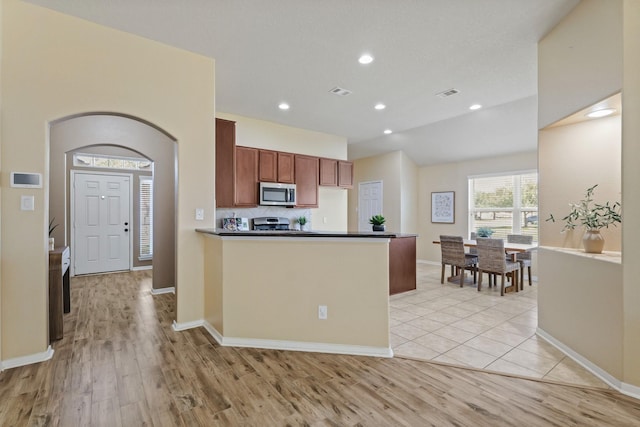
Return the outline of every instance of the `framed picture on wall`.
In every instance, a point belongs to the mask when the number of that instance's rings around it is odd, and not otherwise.
[[[449,191],[445,192],[431,192],[431,223],[449,223],[453,224],[455,221],[455,191]]]

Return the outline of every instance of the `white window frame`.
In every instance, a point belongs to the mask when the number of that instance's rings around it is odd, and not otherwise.
[[[512,211],[512,230],[510,234],[522,234],[522,229],[519,219],[524,212],[539,212],[539,207],[523,207],[522,204],[521,190],[522,186],[521,179],[523,175],[538,174],[538,170],[526,170],[468,176],[468,229],[470,232],[475,230],[474,224],[475,220],[475,214],[485,212],[499,212]],[[473,179],[494,178],[507,177],[509,176],[513,177],[513,206],[502,208],[475,208],[474,205]],[[534,237],[534,241],[538,241],[539,237],[539,228]]]
[[[153,176],[139,176],[139,233],[138,237],[139,249],[138,259],[141,261],[151,260],[153,257]],[[145,225],[145,217],[147,213],[143,208],[143,204],[147,191],[143,189],[143,185],[150,185],[149,196],[148,194],[149,202],[149,223]],[[142,248],[147,245],[145,241],[143,244],[143,231],[148,225],[149,239],[149,253],[143,253]]]

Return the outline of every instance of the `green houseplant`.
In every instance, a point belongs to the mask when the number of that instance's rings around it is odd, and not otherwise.
[[[476,236],[479,237],[487,238],[491,237],[494,232],[490,227],[485,227],[479,227],[476,231]]]
[[[300,226],[300,230],[302,230],[304,229],[306,224],[307,224],[307,220],[306,216],[301,216],[297,218],[296,221]]]
[[[369,219],[369,223],[373,225],[372,226],[373,231],[385,231],[385,226],[384,224],[386,220],[385,217],[380,214],[376,214],[378,215],[374,215]]]
[[[562,230],[563,231],[575,229],[579,225],[584,226],[586,230],[583,240],[583,244],[586,252],[591,253],[601,253],[604,246],[604,239],[599,231],[603,228],[607,228],[611,225],[615,226],[622,221],[621,212],[621,204],[617,201],[612,203],[608,202],[601,204],[595,203],[593,199],[593,193],[598,184],[586,189],[584,198],[577,203],[570,203],[570,213],[561,219],[566,222]],[[556,222],[552,213],[546,221]]]

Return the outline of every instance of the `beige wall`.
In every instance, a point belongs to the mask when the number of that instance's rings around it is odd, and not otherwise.
[[[348,230],[353,231],[358,231],[358,184],[363,182],[382,181],[383,205],[383,214],[386,219],[386,231],[397,232],[402,231],[402,183],[403,179],[402,166],[403,152],[396,151],[387,154],[355,160],[354,165],[354,187],[349,194],[348,207]]]
[[[540,218],[544,220],[552,213],[557,222],[545,222],[540,228],[540,245],[560,247],[582,248],[582,237],[585,231],[584,227],[579,227],[572,231],[561,232],[565,222],[560,219],[569,213],[569,203],[576,203],[583,198],[586,189],[597,184],[594,197],[596,203],[621,201],[621,115],[616,115],[569,125],[549,128],[539,132],[539,192]],[[605,250],[614,251],[621,251],[621,226],[602,229],[602,234],[605,239]]]
[[[178,282],[177,319],[179,323],[203,319],[203,288],[204,268],[202,239],[193,231],[197,226],[213,226],[214,164],[214,62],[210,59],[15,0],[4,0],[2,17],[2,136],[1,143],[2,197],[1,212],[2,258],[1,262],[2,318],[2,360],[44,352],[47,347],[47,279],[48,275],[47,226],[49,195],[49,159],[48,122],[74,114],[98,111],[118,112],[148,120],[176,137],[178,144],[177,278]],[[43,173],[45,186],[41,189],[24,190],[7,187],[10,171],[29,171]],[[19,208],[22,194],[35,196],[35,212],[21,212]],[[193,214],[195,207],[206,207],[206,222],[195,222]]]
[[[401,223],[400,232],[405,233],[416,234],[418,230],[418,182],[419,168],[407,154],[402,151],[401,160],[401,172],[402,176],[401,193]]]
[[[622,84],[622,0],[583,0],[539,43],[538,70],[539,115],[538,120],[539,128],[543,128],[583,108],[620,91]]]
[[[329,134],[301,129],[270,122],[227,113],[218,112],[216,117],[236,121],[236,145],[323,157],[345,160],[347,159],[347,143],[346,138]],[[320,231],[347,231],[347,202],[348,194],[351,190],[329,187],[319,187],[319,208],[311,209],[312,229]],[[236,209],[238,215],[242,215],[242,209]]]
[[[615,165],[621,163],[621,179],[623,215],[622,239],[622,275],[608,274],[606,270],[594,271],[592,275],[581,275],[582,286],[587,290],[606,282],[606,289],[615,294],[621,288],[623,295],[615,301],[607,300],[603,303],[589,293],[574,292],[574,308],[548,306],[550,295],[539,301],[539,322],[551,336],[561,335],[566,341],[566,322],[575,320],[574,312],[578,307],[589,308],[603,318],[616,319],[622,315],[622,342],[607,341],[602,345],[592,330],[578,321],[570,332],[572,342],[586,343],[578,351],[585,358],[616,377],[622,384],[622,389],[629,388],[638,396],[640,388],[640,313],[640,290],[635,263],[640,253],[640,233],[631,221],[640,215],[640,198],[637,187],[640,178],[637,163],[640,153],[638,146],[640,131],[637,118],[640,113],[640,89],[638,73],[640,66],[640,6],[636,0],[583,0],[574,11],[539,43],[539,104],[540,128],[597,102],[614,93],[622,91],[622,130],[621,161],[610,161],[596,171],[576,172],[570,165],[586,157],[588,153],[575,153],[553,172],[558,179],[554,181],[545,181],[552,172],[547,170],[555,160],[546,154],[547,130],[540,132],[541,148],[540,158],[541,180],[541,196],[547,197],[545,188],[564,189],[578,179],[583,183],[592,181],[593,174],[611,172],[609,179],[600,178],[610,183],[617,182],[620,172]],[[577,271],[598,268],[598,261],[569,259],[562,268]],[[553,224],[541,222],[541,231],[546,241],[555,242],[548,233],[552,231]],[[609,330],[600,331],[604,335],[620,335],[618,329],[612,325]],[[589,162],[598,163],[603,153],[594,152]],[[557,286],[556,292],[561,293],[571,285],[566,282]],[[548,261],[541,259],[540,271],[546,271]],[[607,358],[622,356],[620,366]],[[609,196],[613,198],[618,190],[609,190]],[[541,203],[541,207],[548,211],[549,207]]]
[[[222,295],[223,305],[208,305],[206,318],[213,321],[212,325],[226,338],[240,338],[389,348],[388,239],[318,239],[290,238],[280,239],[222,238],[217,236],[205,235],[207,254],[223,260],[218,274],[210,268],[206,287],[212,290],[211,295]],[[318,305],[327,305],[327,320],[318,319]],[[272,267],[286,261],[286,270]],[[207,264],[218,265],[216,259],[207,258]],[[252,268],[246,268],[249,259]]]
[[[633,0],[624,0],[624,73],[622,137],[622,186],[623,214],[632,224],[623,228],[623,237],[624,343],[624,382],[640,387],[640,317],[640,288],[636,263],[640,256],[640,228],[635,223],[635,219],[640,217],[640,192],[638,188],[640,181],[640,169],[637,164],[640,157],[640,119],[640,40],[640,2]]]
[[[475,175],[502,173],[537,170],[537,152],[529,152],[515,155],[422,167],[419,173],[419,191],[418,204],[419,220],[417,246],[417,259],[439,263],[441,259],[440,247],[431,243],[442,235],[460,235],[465,237],[469,235],[468,222],[468,177]],[[455,191],[455,224],[437,224],[431,223],[431,193],[440,191]],[[535,271],[535,252],[533,266]]]
[[[538,296],[539,328],[546,332],[614,377],[621,378],[623,373],[622,362],[623,314],[621,309],[623,296],[622,279],[622,269],[619,262],[598,259],[596,256],[541,248],[539,252],[539,280]]]

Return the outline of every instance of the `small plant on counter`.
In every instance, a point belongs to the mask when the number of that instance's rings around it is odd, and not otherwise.
[[[494,232],[490,227],[479,227],[476,232],[476,236],[479,237],[487,238],[491,237]]]
[[[297,218],[296,217],[296,221],[299,225],[299,229],[301,230],[304,230],[307,223],[307,219],[306,216],[301,216]]]
[[[385,230],[385,226],[384,224],[386,220],[385,217],[380,214],[376,214],[378,215],[374,215],[369,219],[369,223],[374,227],[372,227],[373,231],[383,231]]]

